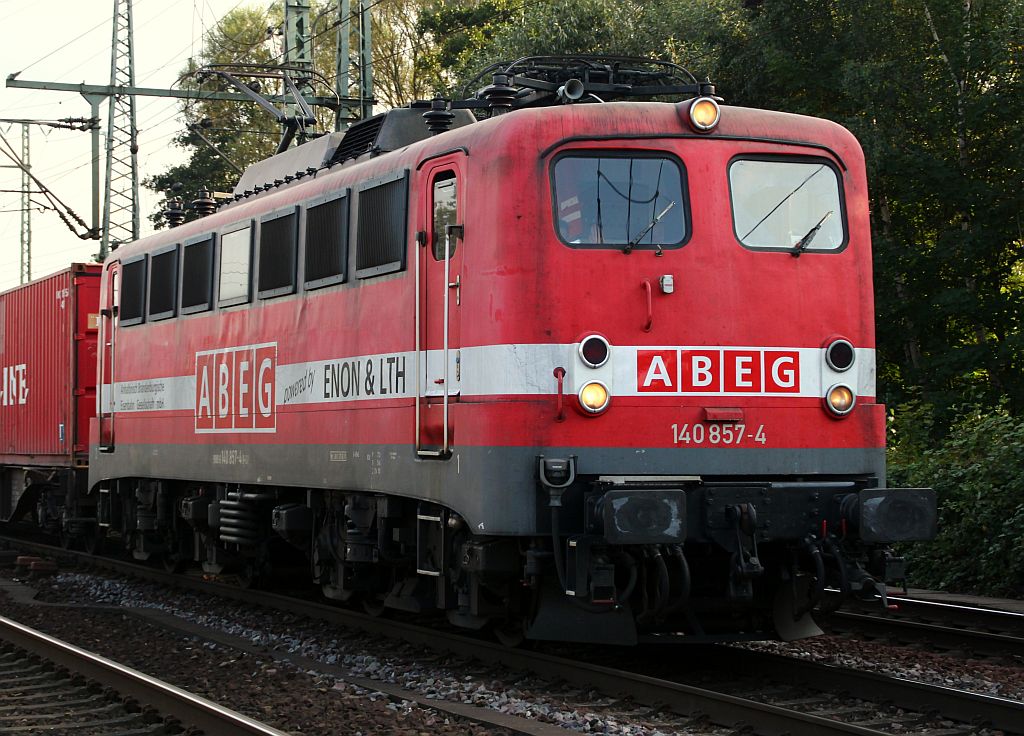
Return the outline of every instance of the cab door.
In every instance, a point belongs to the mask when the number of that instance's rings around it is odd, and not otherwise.
[[[111,262],[106,267],[105,293],[101,296],[105,306],[101,309],[100,324],[100,373],[97,383],[97,398],[99,422],[99,449],[103,452],[113,452],[115,447],[115,373],[116,339],[119,317],[121,272],[119,262]]]
[[[431,162],[423,171],[417,189],[421,196],[419,242],[417,265],[417,375],[418,379],[416,451],[422,457],[449,458],[455,439],[455,429],[451,407],[459,398],[461,375],[460,334],[464,251],[462,155],[455,155]]]

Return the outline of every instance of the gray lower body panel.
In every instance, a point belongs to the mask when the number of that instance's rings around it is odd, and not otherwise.
[[[875,476],[884,487],[884,449],[622,448],[564,447],[458,447],[449,459],[420,459],[409,445],[216,445],[120,445],[110,454],[92,450],[89,477],[90,489],[105,480],[120,478],[148,478],[389,493],[441,504],[460,514],[478,534],[528,535],[537,533],[538,504],[547,505],[537,488],[537,457],[577,457],[577,469],[580,475],[670,475],[743,477],[752,480],[795,476],[810,482],[817,476]]]

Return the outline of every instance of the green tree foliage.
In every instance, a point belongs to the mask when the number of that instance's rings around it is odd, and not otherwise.
[[[206,126],[199,129],[229,159],[241,168],[272,153],[280,134],[279,126],[266,112],[254,104],[206,100],[200,102],[186,101],[182,106],[187,125]],[[228,13],[206,35],[203,53],[182,71],[182,86],[196,88],[196,80],[191,73],[201,66],[212,64],[269,64],[275,61],[278,51],[268,40],[267,27],[281,25],[281,16],[253,9],[241,8]],[[143,185],[165,195],[156,212],[149,216],[157,227],[164,226],[163,211],[170,196],[181,196],[187,204],[202,189],[225,192],[232,190],[239,175],[192,130],[186,128],[172,142],[188,155],[183,163],[146,179]],[[227,83],[217,79],[208,79],[201,88],[208,91],[235,91]]]
[[[1021,32],[1024,22],[1024,3],[934,0],[901,4],[874,0],[790,0],[764,4],[750,11],[744,32],[716,36],[723,45],[718,79],[733,101],[832,118],[848,127],[860,138],[868,159],[876,265],[879,362],[884,398],[897,405],[918,390],[939,410],[938,430],[948,425],[955,413],[948,410],[966,393],[992,406],[1006,396],[1013,411],[1024,410],[1024,354],[1022,350],[1021,231],[1020,213],[1024,204],[1024,140],[1019,132],[1024,110]]]
[[[431,70],[436,68],[436,62],[432,53],[432,45],[424,42],[421,36],[420,20],[427,0],[382,0],[373,6],[373,57],[374,95],[380,106],[387,108],[404,106],[414,100],[430,98],[433,94],[435,74],[431,75]]]
[[[230,193],[239,175],[224,156],[241,169],[274,153],[283,133],[280,126],[270,114],[254,103],[205,100],[183,104],[183,111],[188,127],[172,141],[185,152],[185,162],[144,180],[144,185],[165,195],[150,219],[158,227],[165,225],[162,213],[170,196],[181,196],[187,204],[202,188]],[[430,94],[423,76],[422,52],[425,48],[416,26],[421,0],[378,0],[372,6],[375,97],[381,107],[393,107]],[[238,8],[228,13],[205,35],[203,52],[182,71],[182,86],[197,87],[194,71],[204,66],[229,64],[274,67],[283,63],[282,6],[279,2],[266,9]],[[331,86],[335,83],[338,27],[349,33],[352,64],[350,72],[350,96],[358,96],[358,14],[349,21],[340,20],[335,0],[321,0],[312,4],[310,18],[314,68]],[[308,133],[315,135],[335,129],[334,113],[324,108],[317,108],[318,125]],[[205,91],[238,91],[218,77],[207,77],[200,87]],[[265,94],[280,94],[275,82],[261,82],[260,89]],[[330,96],[333,90],[321,84],[311,89],[314,94]],[[200,132],[223,153],[223,157],[211,149],[200,137]]]
[[[425,72],[435,93],[450,96],[467,79],[475,74],[478,54],[492,43],[495,32],[501,30],[523,12],[520,0],[427,0],[417,18],[417,29],[425,41],[426,50],[423,56]]]
[[[434,47],[429,55],[435,88],[447,93],[457,90],[480,70],[494,62],[534,55],[597,54],[655,56],[693,67],[696,72],[716,67],[718,47],[703,30],[713,25],[727,27],[741,22],[742,6],[731,0],[709,0],[693,3],[676,0],[543,0],[536,2],[521,0],[435,0],[426,4],[418,26]]]
[[[1024,594],[1024,535],[1020,534],[1024,519],[1024,419],[1014,417],[1004,410],[964,409],[945,440],[936,446],[927,430],[932,421],[933,407],[913,402],[904,408],[896,422],[899,439],[890,450],[890,485],[935,488],[939,498],[940,532],[936,541],[912,545],[906,552],[911,562],[909,574],[912,585],[959,592],[1020,597]]]

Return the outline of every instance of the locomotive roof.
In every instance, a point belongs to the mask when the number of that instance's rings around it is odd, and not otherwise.
[[[339,136],[326,136],[296,148],[282,161],[282,166],[318,158],[326,162],[289,177],[279,176],[260,192],[222,206],[218,212],[171,229],[160,231],[113,251],[110,259],[116,259],[201,235],[249,217],[257,217],[337,187],[342,181],[346,186],[401,167],[415,168],[423,159],[458,148],[490,157],[516,155],[535,156],[537,151],[548,154],[557,144],[570,141],[627,140],[684,137],[701,140],[752,140],[806,144],[834,157],[844,170],[851,159],[860,157],[860,145],[848,130],[829,120],[788,113],[723,105],[721,121],[716,129],[707,133],[695,133],[686,122],[691,100],[678,103],[650,102],[618,102],[567,105],[522,109],[474,122],[389,150],[368,151],[357,157],[338,162]],[[418,117],[420,112],[404,108],[383,113],[382,118],[398,113],[407,125],[411,113]],[[271,172],[271,164],[255,171]]]

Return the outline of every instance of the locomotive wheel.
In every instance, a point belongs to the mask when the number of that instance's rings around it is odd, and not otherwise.
[[[183,572],[186,568],[189,561],[185,559],[178,553],[169,553],[161,556],[162,563],[165,571],[172,574],[177,574]]]
[[[266,568],[262,562],[255,560],[247,560],[238,572],[237,577],[240,587],[247,589],[258,589],[263,585],[266,579]]]
[[[91,555],[98,555],[102,553],[105,545],[106,535],[106,530],[101,528],[94,524],[88,526],[85,532],[83,540],[83,545],[86,552]]]
[[[183,545],[178,532],[173,529],[169,529],[164,532],[164,547],[165,551],[160,556],[162,564],[166,572],[173,574],[183,572],[191,561],[191,557],[182,553]]]
[[[369,615],[373,617],[379,617],[383,616],[387,609],[384,603],[384,597],[380,595],[375,595],[367,594],[362,597],[361,602],[364,611]]]
[[[510,648],[517,648],[523,645],[526,640],[525,629],[525,621],[520,617],[518,617],[495,623],[492,628],[493,633],[498,642],[504,646]]]

